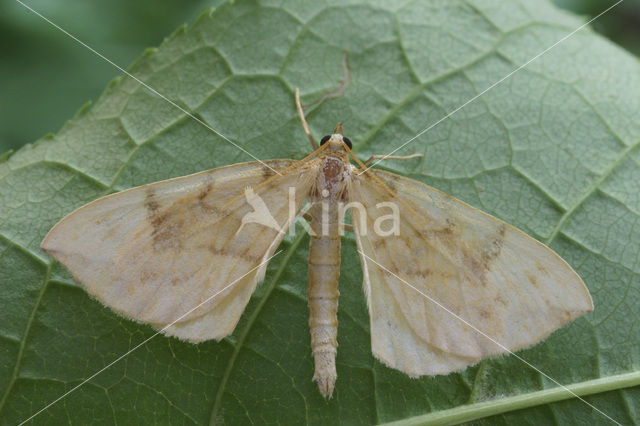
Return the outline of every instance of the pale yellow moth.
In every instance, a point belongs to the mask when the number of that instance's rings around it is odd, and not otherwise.
[[[266,265],[308,199],[311,228],[308,295],[310,315],[311,347],[315,363],[314,379],[324,397],[332,396],[336,378],[338,283],[343,209],[351,207],[354,232],[362,266],[364,293],[369,310],[372,353],[378,360],[413,377],[442,374],[462,369],[486,357],[529,347],[561,326],[593,309],[590,294],[577,273],[552,250],[515,228],[425,184],[401,176],[370,168],[353,155],[340,125],[316,147],[299,106],[303,126],[316,151],[301,161],[285,159],[236,164],[138,187],[98,199],[70,213],[51,229],[41,247],[65,266],[90,294],[125,317],[148,323],[167,334],[192,342],[220,339],[232,333],[257,284],[265,277]],[[400,215],[391,231],[389,210]],[[351,156],[360,167],[349,162]]]

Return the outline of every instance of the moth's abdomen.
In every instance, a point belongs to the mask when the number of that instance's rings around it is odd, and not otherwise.
[[[317,202],[311,207],[310,212],[312,219],[311,227],[313,231],[310,242],[308,272],[309,276],[308,299],[310,314],[309,322],[311,335],[311,345],[315,366],[314,380],[316,381],[323,396],[331,397],[337,377],[335,361],[337,350],[337,330],[338,324],[337,315],[339,291],[338,286],[340,263],[340,239],[338,221],[338,204],[324,200],[327,205],[323,225],[322,202]]]

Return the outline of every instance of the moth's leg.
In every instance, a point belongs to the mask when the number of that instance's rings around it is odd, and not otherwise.
[[[352,224],[344,223],[343,222],[342,226],[344,230],[354,233],[354,228]],[[302,217],[306,220],[311,223],[312,219],[312,216],[308,213],[306,212],[302,214]]]
[[[349,52],[342,50],[342,80],[335,88],[324,90],[319,97],[302,106],[310,115],[325,102],[331,99],[339,98],[343,96],[351,84],[351,68],[349,65]]]
[[[323,91],[319,97],[303,106],[308,109],[317,105],[314,110],[326,101],[332,99],[342,97],[351,83],[351,70],[348,59],[348,53],[346,50],[342,52],[342,66],[343,76],[341,82],[334,88]]]
[[[404,156],[382,155],[374,155],[364,162],[364,165],[367,166],[376,160],[394,159],[395,160],[406,160],[410,159],[423,157],[423,155],[421,154],[411,154],[413,155]]]
[[[304,131],[310,142],[314,151],[318,149],[319,145],[313,137],[310,131],[300,100],[299,88],[295,88],[295,99],[297,111],[303,127]]]
[[[346,90],[350,86],[351,80],[351,69],[348,60],[348,52],[343,50],[342,59],[343,78],[339,85],[333,89],[326,91],[317,99],[306,105],[307,109],[317,104],[316,109],[327,100],[343,96]],[[311,144],[314,151],[320,146],[313,137],[310,131],[304,112],[304,110],[300,101],[299,89],[295,88],[295,94],[296,108],[304,130]]]

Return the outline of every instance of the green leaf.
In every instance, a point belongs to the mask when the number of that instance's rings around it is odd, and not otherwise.
[[[493,358],[453,375],[412,379],[375,361],[370,353],[368,317],[361,287],[362,276],[353,238],[344,238],[340,291],[338,381],[334,398],[324,402],[313,382],[306,300],[307,236],[285,241],[231,338],[194,345],[158,335],[34,418],[33,423],[115,424],[154,423],[332,423],[365,424],[393,421],[447,423],[483,418],[485,423],[604,423],[608,420],[592,406],[624,424],[637,421],[640,410],[640,151],[640,66],[637,60],[586,28],[567,39],[400,150],[398,154],[423,153],[423,160],[384,163],[384,167],[432,185],[521,228],[552,247],[580,273],[593,295],[595,310],[518,356],[583,397],[591,406],[573,397],[513,356]],[[128,71],[259,158],[298,158],[309,148],[294,110],[293,89],[300,86],[304,102],[311,102],[342,82],[342,51],[347,50],[352,80],[342,96],[324,101],[308,115],[313,132],[320,137],[341,120],[359,156],[390,152],[574,30],[584,22],[543,2],[454,1],[376,2],[355,1],[330,6],[317,2],[275,4],[242,0],[202,14],[193,24],[174,33],[159,48],[146,51]],[[29,417],[154,334],[150,327],[123,319],[88,296],[63,268],[40,251],[39,242],[54,223],[78,206],[110,192],[252,158],[125,75],[113,81],[93,107],[85,107],[57,133],[0,160],[0,423],[13,425]]]

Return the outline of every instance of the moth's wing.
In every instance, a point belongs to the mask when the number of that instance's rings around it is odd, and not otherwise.
[[[456,199],[419,182],[386,172],[372,169],[354,179],[349,189],[349,199],[363,204],[366,212],[366,223],[361,223],[358,212],[352,212],[358,246],[361,251],[365,290],[370,313],[373,354],[388,365],[414,376],[443,374],[463,368],[485,357],[530,346],[566,323],[593,309],[592,300],[586,287],[575,271],[552,250],[515,228]],[[399,208],[399,235],[380,236],[374,227],[377,219],[382,231],[390,231],[392,221],[383,217],[392,213],[391,207],[375,206],[384,202],[391,202]],[[406,283],[438,302],[442,307],[422,295]],[[472,328],[469,324],[486,334],[491,340]]]
[[[294,218],[291,214],[299,212],[311,185],[310,173],[314,165],[313,160],[277,176],[271,169],[282,172],[293,164],[295,160],[272,160],[266,162],[268,167],[258,162],[242,163],[135,188],[101,198],[74,211],[54,226],[42,243],[42,248],[63,264],[89,293],[124,316],[151,324],[160,329],[177,320],[165,333],[192,341],[222,338],[232,332],[258,282],[264,278],[267,259],[274,253]],[[277,230],[259,223],[261,211],[255,211],[244,195],[247,187],[252,187],[282,230]],[[233,282],[232,286],[184,317],[179,318]],[[295,188],[295,201],[289,205],[289,188]]]

